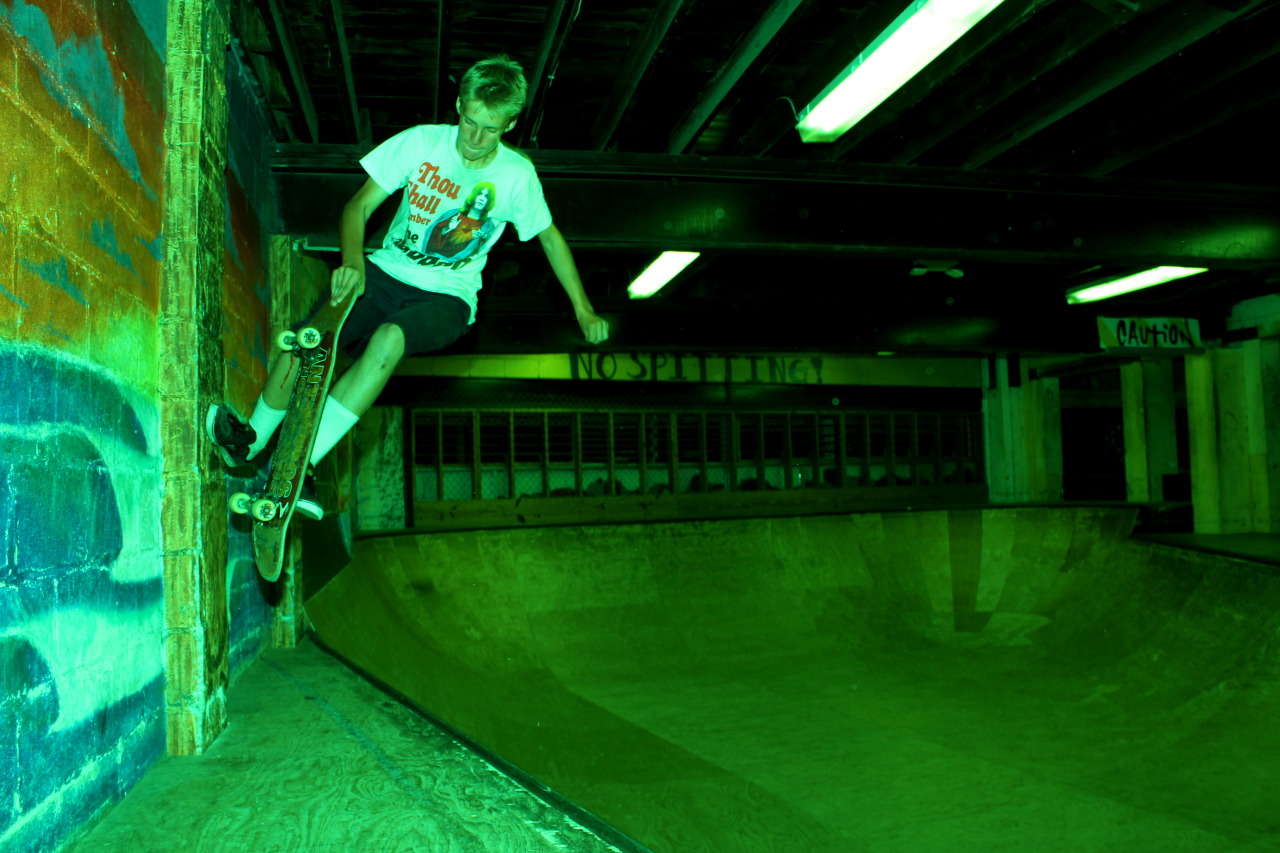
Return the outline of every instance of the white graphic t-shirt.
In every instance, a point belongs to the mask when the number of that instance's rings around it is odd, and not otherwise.
[[[368,259],[397,280],[422,289],[461,297],[471,308],[470,322],[474,323],[481,275],[489,251],[509,221],[516,226],[520,240],[529,240],[553,224],[532,162],[500,144],[495,159],[482,169],[467,169],[456,149],[457,125],[422,125],[409,128],[384,142],[359,161],[371,178],[388,193],[402,187],[406,190],[381,248],[370,255]]]

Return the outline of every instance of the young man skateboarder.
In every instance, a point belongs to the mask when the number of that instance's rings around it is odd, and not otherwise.
[[[331,299],[336,303],[353,290],[358,297],[338,342],[355,360],[334,383],[325,402],[310,461],[319,462],[370,407],[403,357],[440,350],[460,337],[475,320],[476,298],[488,252],[510,222],[524,241],[536,235],[556,277],[569,297],[586,341],[599,344],[608,337],[608,323],[596,315],[586,294],[567,242],[554,225],[532,162],[502,141],[526,103],[527,86],[520,66],[503,55],[479,61],[463,77],[457,102],[458,125],[421,125],[405,130],[378,146],[360,161],[369,178],[344,207],[340,222],[341,265],[331,275]],[[228,465],[235,466],[253,458],[266,446],[286,414],[299,360],[287,354],[277,358],[247,425],[223,404],[209,407],[205,429]],[[370,215],[393,192],[404,186],[405,193],[381,248],[364,259],[365,228]],[[316,520],[324,515],[308,479],[295,510]]]

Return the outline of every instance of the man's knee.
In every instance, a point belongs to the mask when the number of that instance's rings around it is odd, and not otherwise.
[[[376,329],[371,337],[368,347],[369,353],[375,357],[378,361],[393,366],[403,357],[405,350],[405,340],[403,331],[398,325],[390,323],[384,323]]]

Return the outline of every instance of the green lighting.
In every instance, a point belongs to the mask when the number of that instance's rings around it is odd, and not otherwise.
[[[868,114],[998,6],[1002,0],[916,0],[827,86],[825,90],[801,112],[797,128],[803,142],[830,142],[838,138]]]
[[[1147,288],[1207,271],[1207,268],[1189,268],[1169,266],[1162,266],[1122,277],[1109,279],[1068,291],[1066,300],[1070,304],[1078,304],[1092,302]]]
[[[655,293],[682,271],[701,254],[697,252],[665,251],[643,271],[627,288],[632,299],[640,299],[647,298]]]

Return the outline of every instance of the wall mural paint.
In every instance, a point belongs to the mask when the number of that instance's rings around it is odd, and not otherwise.
[[[51,850],[129,790],[164,751],[164,646],[163,549],[160,510],[163,479],[156,390],[162,358],[158,319],[161,283],[166,0],[96,3],[89,0],[0,0],[0,146],[6,150],[0,184],[0,388],[23,390],[0,398],[0,850]],[[231,117],[226,196],[225,348],[228,396],[236,401],[265,376],[268,303],[264,230],[276,224],[265,147],[272,141],[266,118],[241,108]],[[233,676],[255,659],[270,638],[270,591],[258,582],[247,531],[233,526],[228,544],[229,654]],[[252,106],[253,94],[234,87],[228,92]]]
[[[112,3],[0,0],[0,145],[6,152],[0,184],[0,416],[0,850],[53,850],[109,804],[123,796],[163,753],[165,745],[163,552],[159,502],[163,487],[157,389],[164,121],[163,0]]]
[[[82,123],[99,131],[131,179],[144,187],[148,197],[155,200],[158,191],[144,179],[138,154],[133,145],[125,121],[126,109],[124,89],[117,84],[118,76],[100,34],[93,32],[72,36],[60,42],[56,39],[48,16],[43,9],[20,0],[14,0],[10,8],[0,2],[0,14],[6,17],[14,32],[27,41],[44,62],[39,72],[41,81],[50,96],[65,110]],[[78,11],[72,6],[72,17]]]
[[[162,212],[157,195],[163,172],[163,63],[129,4],[64,3],[49,11],[23,0],[0,0],[0,56],[12,59],[11,74],[0,74],[0,144],[6,149],[6,182],[0,186],[0,226],[6,234],[0,254],[0,316],[0,336],[47,345],[99,364],[133,387],[154,387],[157,362],[155,322],[159,299]],[[148,10],[154,28],[156,9]]]
[[[154,405],[96,366],[47,349],[0,341],[0,387],[27,389],[28,393],[0,395],[0,788],[11,794],[0,798],[0,849],[46,850],[69,829],[66,818],[85,819],[104,803],[120,798],[164,751],[163,646],[164,619],[160,521],[161,461],[157,451],[158,415]]]

